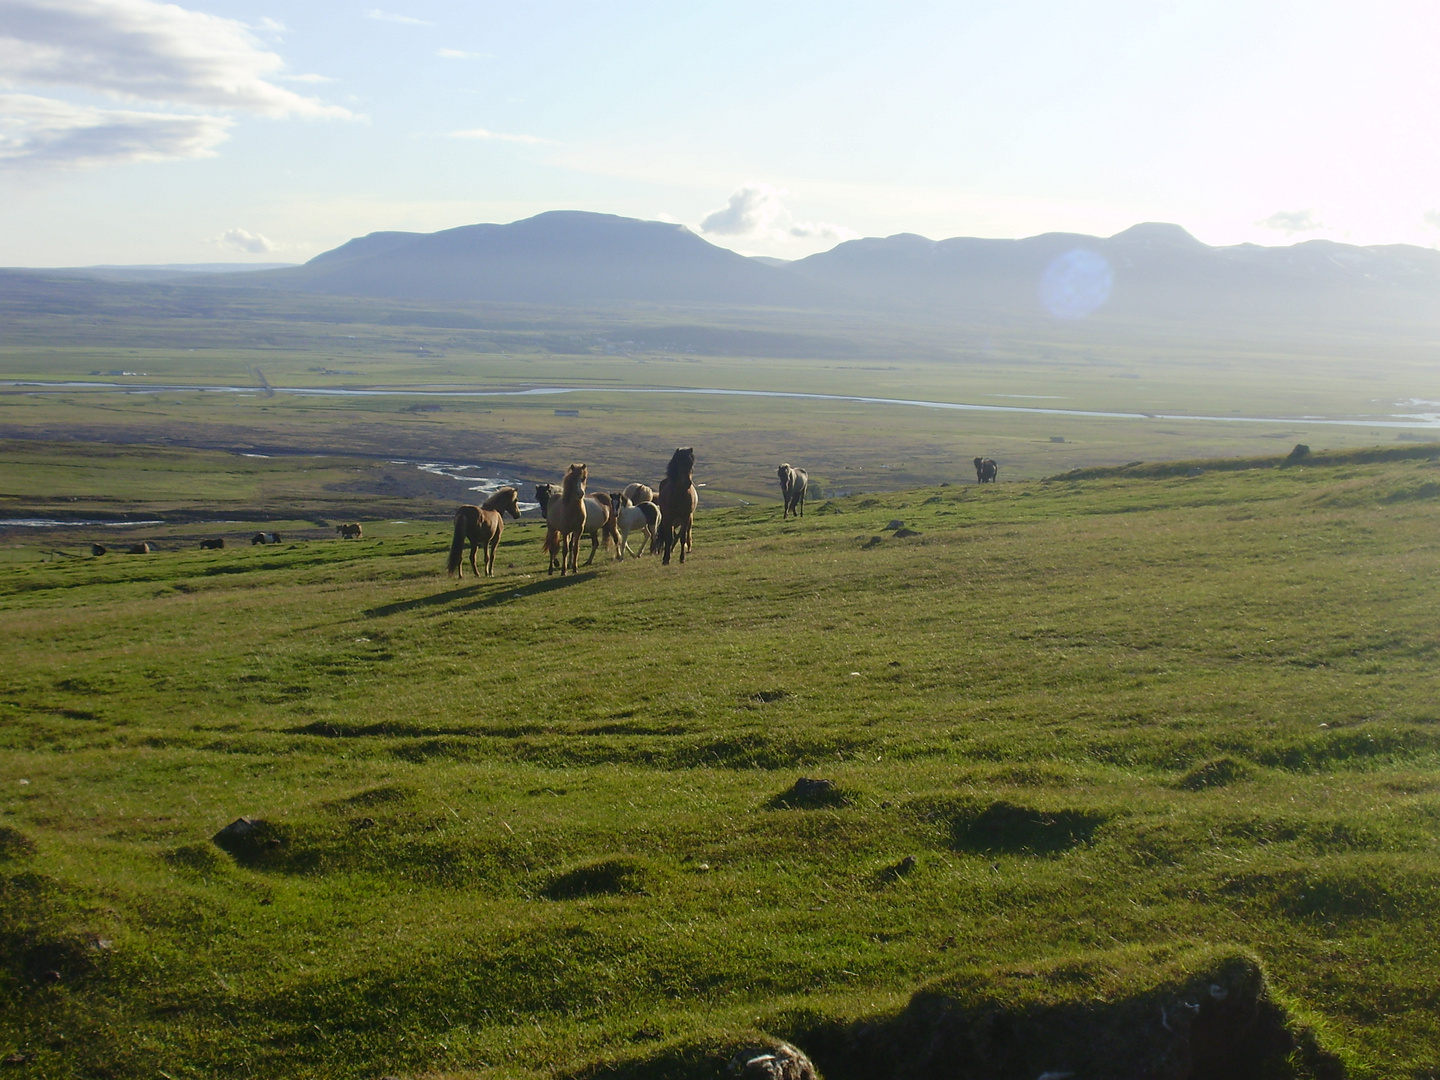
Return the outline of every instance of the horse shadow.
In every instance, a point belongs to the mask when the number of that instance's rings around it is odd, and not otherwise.
[[[482,609],[518,601],[597,577],[597,572],[592,570],[569,575],[561,578],[548,577],[528,582],[516,587],[494,580],[451,588],[435,594],[387,604],[364,610],[362,614],[367,618],[379,618],[432,608],[442,608],[452,611],[466,611]]]

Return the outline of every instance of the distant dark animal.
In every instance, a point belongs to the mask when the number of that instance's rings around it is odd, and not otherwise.
[[[266,533],[258,532],[251,537],[251,545],[262,545],[267,543]]]
[[[147,554],[151,552],[151,545],[147,542],[140,542],[142,543],[132,544],[128,549],[128,553],[133,554]]]
[[[348,539],[353,538],[357,539],[362,538],[362,527],[360,523],[347,523],[345,524],[337,524],[335,528],[338,535],[343,539]]]
[[[504,514],[508,513],[515,519],[519,518],[518,492],[513,486],[500,487],[482,506],[466,505],[458,508],[454,517],[454,533],[447,566],[448,573],[463,578],[463,554],[466,541],[470,542],[470,564],[476,577],[481,576],[476,564],[476,550],[484,550],[484,575],[492,577],[495,556],[504,526]]]
[[[199,546],[203,549],[212,550],[224,549],[225,545],[225,541],[223,537],[222,538],[202,539]]]
[[[637,528],[641,530],[644,540],[638,553],[642,556],[657,534],[661,516],[658,505],[648,500],[635,505],[621,492],[614,497],[618,506],[617,515],[619,534],[619,543],[617,547],[617,560],[622,559],[626,553],[637,554],[629,551],[628,540],[629,534]]]
[[[667,467],[666,476],[660,485],[657,502],[662,517],[656,543],[663,548],[662,565],[668,565],[672,552],[678,545],[680,561],[683,565],[690,547],[694,513],[698,505],[698,494],[693,483],[694,447],[676,449]]]
[[[655,494],[653,489],[642,483],[636,482],[628,485],[623,491],[624,496],[628,499],[631,505],[637,506],[643,503],[654,501]]]
[[[998,475],[998,464],[992,459],[985,457],[975,457],[974,462],[978,483],[996,482]]]
[[[572,573],[578,573],[578,552],[581,535],[585,531],[586,515],[585,484],[589,473],[585,463],[572,463],[563,479],[558,499],[554,496],[553,489],[548,494],[545,509],[547,523],[544,549],[549,556],[549,573],[553,573],[558,563],[563,578],[567,564]]]
[[[108,549],[103,545],[96,543],[92,543],[91,550],[92,556],[101,556],[108,553]]]
[[[268,533],[264,532],[257,532],[251,539],[252,545],[275,544],[281,543],[281,537],[279,533],[272,532]]]
[[[788,518],[792,512],[797,516],[803,516],[804,503],[808,485],[808,475],[805,470],[796,468],[786,463],[778,466],[777,473],[784,503],[783,519]]]

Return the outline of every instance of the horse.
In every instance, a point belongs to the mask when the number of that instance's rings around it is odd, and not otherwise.
[[[805,470],[796,468],[786,463],[780,465],[777,470],[784,506],[782,520],[789,517],[792,512],[798,517],[803,515],[804,502],[808,486],[808,475]]]
[[[335,528],[338,535],[343,539],[355,538],[356,539],[362,538],[362,528],[360,523],[349,523],[345,524],[337,524]]]
[[[637,506],[641,504],[654,501],[655,493],[653,489],[642,483],[637,482],[630,484],[623,490],[623,494],[633,506]]]
[[[974,462],[978,483],[996,482],[998,475],[998,463],[987,457],[975,457]]]
[[[108,553],[108,550],[105,546],[98,543],[92,543],[91,548],[92,556],[102,556]]]
[[[277,544],[282,543],[280,534],[275,532],[259,532],[252,536],[251,541],[252,545]]]
[[[454,516],[454,532],[447,567],[447,574],[463,577],[463,553],[466,541],[470,542],[470,564],[475,577],[481,576],[476,564],[476,550],[484,550],[484,575],[492,577],[496,551],[503,531],[504,514],[508,513],[517,520],[520,516],[518,492],[513,486],[499,488],[482,506],[466,505],[459,507]]]
[[[207,539],[202,539],[200,543],[201,549],[212,550],[223,549],[226,545],[223,537],[219,538]]]
[[[622,560],[625,553],[629,552],[628,537],[633,530],[640,529],[646,542],[642,544],[638,556],[645,553],[647,544],[653,543],[658,531],[661,515],[657,504],[649,500],[633,505],[628,497],[623,493],[617,493],[612,496],[618,508],[617,515],[620,542],[617,546],[617,560]],[[630,552],[635,557],[636,553]]]
[[[618,504],[618,496],[603,493],[585,494],[584,501],[586,511],[584,533],[592,542],[592,549],[585,565],[591,564],[598,548],[603,544],[607,546],[612,541],[619,547],[620,541],[615,508]],[[537,484],[536,491],[542,514],[548,516],[549,502],[557,497],[558,488],[551,484]]]
[[[578,553],[580,538],[586,526],[585,484],[588,477],[588,469],[584,463],[572,463],[563,479],[559,498],[553,497],[553,488],[545,508],[547,525],[544,548],[549,556],[549,573],[553,574],[558,560],[562,578],[568,562],[571,573],[578,573]]]
[[[613,540],[618,550],[620,541],[617,520],[618,499],[615,495],[603,493],[595,493],[585,496],[586,517],[585,532],[592,542],[592,548],[585,565],[590,565],[602,544],[608,548],[609,542]]]
[[[661,516],[661,523],[657,531],[656,544],[663,545],[662,565],[668,565],[673,550],[678,545],[682,565],[690,548],[694,514],[698,504],[698,495],[693,483],[694,452],[692,448],[677,448],[667,466],[666,476],[660,485],[657,501]]]
[[[135,543],[128,548],[128,553],[133,554],[147,554],[151,552],[151,545],[147,542]]]

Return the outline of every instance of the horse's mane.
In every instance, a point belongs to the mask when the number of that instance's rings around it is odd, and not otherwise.
[[[499,489],[488,499],[483,503],[481,508],[487,510],[496,510],[501,508],[502,504],[507,506],[512,504],[518,500],[518,492],[514,487],[506,486]]]
[[[666,479],[674,482],[688,479],[693,472],[694,460],[694,452],[693,448],[677,448],[666,468]]]
[[[584,493],[584,485],[587,475],[587,466],[582,463],[572,463],[563,479],[562,490],[562,498],[573,501],[579,499]]]

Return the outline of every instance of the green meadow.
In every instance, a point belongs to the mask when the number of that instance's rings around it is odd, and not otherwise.
[[[1030,476],[991,486],[932,484],[813,500],[803,520],[782,522],[776,504],[704,497],[687,563],[602,559],[573,577],[547,577],[535,522],[508,523],[493,579],[447,580],[439,492],[408,520],[357,457],[246,458],[140,446],[112,459],[26,439],[4,445],[8,505],[37,512],[62,499],[163,510],[155,554],[94,556],[68,531],[44,557],[27,537],[0,569],[0,1056],[9,1075],[45,1077],[719,1077],[737,1047],[788,1038],[832,1080],[904,1075],[934,1001],[945,1000],[1018,1037],[983,1076],[1440,1076],[1440,763],[1435,586],[1440,566],[1440,450],[1433,446]],[[1139,1047],[1164,1047],[1206,986],[1216,1000],[1248,978],[1285,1031],[1233,1071],[1140,1072]],[[198,551],[180,517],[211,505],[313,530],[281,545]],[[321,539],[329,521],[370,506],[363,541]],[[258,822],[241,841],[216,843],[216,832],[242,816]],[[11,417],[36,399],[6,398]]]

